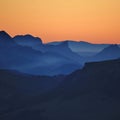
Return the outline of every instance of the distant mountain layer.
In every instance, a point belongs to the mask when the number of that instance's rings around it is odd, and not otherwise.
[[[15,70],[25,73],[27,73],[37,75],[49,75],[64,74],[68,74],[76,69],[81,68],[82,64],[81,66],[80,62],[76,60],[78,59],[79,61],[80,57],[80,56],[75,53],[73,53],[67,46],[64,46],[64,44],[59,46],[59,49],[58,46],[48,46],[44,45],[40,39],[32,36],[31,35],[19,36],[13,37],[15,38],[8,37],[9,35],[5,32],[1,32],[1,41],[5,42],[5,44],[2,44],[0,47],[1,48],[0,55],[1,59],[0,60],[0,68],[4,69]],[[64,48],[64,52],[60,50]],[[64,66],[68,66],[68,68],[65,68]],[[13,43],[10,41],[14,41],[14,43]],[[12,47],[11,44],[11,42],[12,43]],[[67,65],[69,64],[70,66]],[[8,40],[9,42],[7,42]],[[2,34],[3,33],[5,34]],[[7,43],[7,46],[6,44]],[[75,57],[72,57],[73,56]],[[62,67],[63,65],[63,68]]]
[[[69,41],[55,42],[53,43],[43,44],[41,39],[28,34],[26,35],[18,35],[12,38],[9,34],[4,31],[0,31],[0,69],[16,70],[20,72],[26,73],[34,75],[50,75],[50,76],[63,74],[65,75],[83,67],[86,62],[93,61],[100,61],[104,60],[115,59],[120,57],[120,49],[117,45],[101,44],[93,44],[81,41],[82,42]]]
[[[112,45],[108,46],[108,47],[103,49],[102,51],[95,55],[91,57],[90,57],[89,61],[101,61],[106,60],[115,59],[120,57],[120,47],[119,49],[118,45]]]
[[[81,41],[79,42],[67,40],[68,41],[64,41],[68,43],[69,47],[72,51],[77,53],[83,56],[89,56],[94,55],[94,54],[99,52],[104,49],[104,48],[109,46],[109,44],[92,44],[87,42]],[[58,45],[62,43],[63,42],[52,42],[47,44],[54,45]]]

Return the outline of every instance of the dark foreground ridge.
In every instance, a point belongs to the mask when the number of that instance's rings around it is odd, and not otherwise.
[[[66,76],[57,76],[53,77],[37,76],[33,76],[20,73],[13,71],[0,70],[0,120],[34,120],[32,119],[39,120],[120,120],[120,59],[113,60],[100,62],[86,63],[85,67],[81,70],[78,70]],[[49,90],[45,89],[45,88],[49,88]]]

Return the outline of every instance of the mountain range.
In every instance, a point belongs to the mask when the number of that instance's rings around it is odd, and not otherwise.
[[[23,35],[18,35],[12,38],[9,34],[4,31],[0,31],[0,67],[1,69],[12,70],[16,70],[20,72],[35,75],[47,75],[51,76],[58,75],[65,75],[83,67],[86,62],[93,61],[99,61],[106,60],[115,59],[120,57],[120,50],[119,45],[105,44],[93,44],[86,42],[81,41],[79,42],[72,41],[68,40],[59,42],[53,42],[44,44],[40,38],[36,37],[33,36],[29,34]]]
[[[82,41],[78,42],[67,40],[59,42],[43,43],[41,39],[28,34],[26,35],[18,35],[12,38],[9,34],[4,31],[0,31],[0,120],[60,120],[119,120],[120,118],[120,66],[120,49],[119,45],[115,44],[94,44]]]
[[[94,44],[82,41],[78,42],[71,40],[67,40],[64,42],[68,42],[68,44],[70,48],[73,52],[75,52],[80,55],[85,56],[90,56],[94,55],[99,52],[103,50],[104,48],[109,46],[109,44]],[[60,41],[62,42],[55,42],[47,43],[53,45],[57,45],[65,41]]]

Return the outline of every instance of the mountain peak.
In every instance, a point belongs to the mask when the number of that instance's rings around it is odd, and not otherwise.
[[[14,37],[14,39],[18,38],[23,40],[23,39],[27,41],[30,40],[34,40],[32,41],[39,40],[39,42],[43,42],[42,41],[39,37],[35,37],[29,34],[25,34],[27,35],[18,35]]]
[[[4,31],[0,31],[0,40],[6,39],[4,40],[8,39],[11,39],[11,37],[8,33]]]
[[[42,40],[38,37],[35,37],[29,34],[25,34],[27,35],[18,35],[13,38],[16,43],[23,46],[33,46],[37,45],[42,44]]]
[[[2,31],[1,29],[0,34],[2,33],[6,33],[3,29]]]
[[[0,45],[7,45],[8,46],[15,45],[15,43],[12,38],[8,33],[4,31],[0,31]]]

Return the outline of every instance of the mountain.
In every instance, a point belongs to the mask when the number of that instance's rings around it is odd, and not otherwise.
[[[53,75],[64,74],[68,74],[73,71],[77,69],[79,69],[83,66],[81,64],[83,60],[82,61],[82,57],[81,57],[77,54],[72,51],[71,50],[68,45],[68,42],[66,41],[58,45],[47,45],[43,44],[39,45],[39,49],[38,46],[31,47],[35,50],[41,51],[44,53],[41,55],[41,59],[40,62],[42,59],[42,65],[37,67],[37,68],[33,69],[35,68],[29,69],[30,70],[26,73],[33,73],[32,70],[33,72],[34,70],[34,74],[39,75],[37,74],[44,75]]]
[[[120,49],[116,44],[116,48],[111,46],[114,46],[112,45],[108,46],[108,44],[93,44],[81,41],[80,42],[70,41],[55,42],[53,43],[43,44],[41,39],[28,34],[26,35],[18,35],[13,38],[8,34],[4,31],[0,31],[0,59],[0,69],[16,70],[20,72],[36,75],[50,75],[50,76],[62,74],[68,74],[74,71],[83,67],[85,63],[85,62],[92,61],[96,61],[107,60],[116,58],[120,57],[119,53]]]
[[[71,41],[69,45],[72,50],[79,53],[82,52],[89,52],[93,53],[91,52],[95,53],[93,52],[98,52],[102,50],[103,49],[109,45],[107,44],[94,44],[82,41],[79,42]]]
[[[57,85],[61,82],[62,82],[61,78],[65,76],[57,76],[53,77],[45,76],[36,76],[28,74],[24,74],[17,71],[5,70],[0,70],[0,82],[3,83],[7,84],[13,88],[15,87],[16,91],[17,92],[27,94],[33,95],[32,94],[36,95],[34,94],[39,94],[47,92],[54,88],[56,88]]]
[[[90,56],[94,55],[102,50],[106,47],[110,45],[108,44],[94,44],[82,41],[78,42],[70,40],[65,40],[67,41],[55,42],[47,43],[50,45],[59,45],[63,42],[68,42],[68,45],[71,50],[76,53],[82,56],[87,56],[85,57]]]
[[[39,56],[40,57],[38,66],[36,63],[33,67],[29,68],[31,67],[29,67],[26,72],[26,69],[25,72],[26,73],[37,75],[49,75],[51,76],[64,74],[68,74],[73,71],[77,69],[80,69],[82,66],[80,64],[76,63],[68,58],[63,56],[56,53],[46,52]],[[61,67],[64,66],[68,67],[69,68]],[[65,66],[69,64],[71,66]],[[72,65],[76,66],[74,67],[74,69]],[[66,71],[66,72],[63,71],[67,70]]]
[[[11,36],[4,31],[0,31],[0,39],[2,40],[6,39],[4,40],[7,40],[11,39]]]
[[[82,67],[81,63],[83,58],[79,56],[79,55],[75,53],[69,48],[68,43],[66,40],[65,42],[58,44],[60,45],[56,45],[42,44],[42,40],[40,43],[40,39],[36,40],[36,38],[29,35],[22,36],[18,35],[20,36],[16,36],[12,39],[20,45],[30,47],[34,50],[35,50],[39,51],[43,53],[43,55],[41,55],[41,59],[40,62],[42,59],[42,66],[38,66],[37,68],[29,68],[29,71],[26,72],[32,74],[34,70],[34,74],[38,75],[38,74],[42,75],[46,75],[47,72],[47,75],[52,75],[63,74],[67,74],[73,71]],[[46,61],[47,63],[43,62]],[[70,66],[67,65],[69,64]],[[63,66],[65,67],[62,67]]]
[[[60,82],[62,82],[62,78],[63,80],[64,76],[62,76],[49,77],[45,76],[35,76],[27,74],[23,74],[19,72],[15,71],[5,70],[0,70],[0,120],[6,120],[10,118],[9,114],[14,115],[14,111],[19,113],[19,109],[21,111],[28,108],[34,104],[42,102],[40,101],[44,101],[43,94],[45,94],[49,92],[53,89],[57,87]],[[19,117],[18,115],[17,117]],[[42,99],[43,97],[43,100]]]
[[[72,82],[71,86],[73,87],[73,81],[76,84],[75,87],[76,85],[75,90],[77,86],[77,83],[78,85],[78,89],[85,88],[83,89],[87,88],[88,89],[89,87],[93,87],[94,89],[98,89],[102,87],[102,88],[106,87],[105,84],[109,84],[114,85],[112,84],[114,83],[116,86],[116,88],[114,89],[110,89],[113,90],[118,89],[120,84],[119,80],[120,76],[119,74],[120,66],[120,59],[114,59],[116,60],[111,60],[99,62],[94,62],[86,63],[84,67],[82,68],[84,69],[78,70],[74,72],[67,76],[66,81],[70,80],[69,82],[69,84],[71,80]],[[117,96],[119,96],[119,99],[120,97],[118,93]],[[80,84],[79,84],[76,82],[80,82]],[[87,85],[87,87],[83,86],[86,85]],[[111,84],[110,82],[114,82]]]
[[[34,65],[38,63],[38,60],[37,59],[41,57],[39,57],[41,53],[41,52],[36,51],[28,47],[19,46],[19,45],[14,46],[10,46],[8,47],[3,45],[1,46],[0,55],[0,68],[3,69],[17,69],[17,70],[21,69],[25,69],[25,68],[30,66],[30,65],[34,64]]]
[[[46,50],[53,53],[56,53],[68,58],[69,59],[75,62],[76,63],[81,64],[83,61],[83,57],[72,51],[69,46],[69,42],[67,41],[65,41],[57,45],[46,45]]]
[[[67,76],[61,85],[57,90],[55,90],[54,94],[56,94],[56,98],[51,102],[50,101],[48,105],[45,112],[42,114],[45,116],[50,120],[50,119],[55,120],[67,120],[65,119],[74,120],[83,120],[81,119],[88,120],[108,120],[106,119],[114,120],[112,119],[119,120],[120,118],[120,93],[119,95],[120,89],[120,73],[119,75],[120,69],[120,59],[116,60],[114,60],[101,62],[91,63],[86,63],[85,67],[81,70],[78,70]]]
[[[90,61],[98,61],[105,60],[116,59],[120,57],[120,49],[118,45],[111,45],[105,48],[100,52],[91,58]]]
[[[4,46],[0,52],[0,68],[3,69],[16,70],[20,72],[36,75],[49,75],[64,74],[64,71],[61,71],[64,69],[58,71],[57,69],[58,69],[62,66],[68,64],[70,65],[71,64],[73,65],[74,64],[77,66],[73,69],[71,71],[75,70],[76,67],[77,69],[81,66],[79,65],[73,61],[61,55],[54,53],[41,53],[40,51],[36,51],[29,47],[17,46],[15,47],[7,48],[5,47]],[[69,69],[68,72],[66,73],[69,73]],[[70,66],[69,67],[70,69]]]
[[[41,39],[37,37],[32,37],[34,36],[28,34],[26,35],[18,35],[13,38],[14,41],[19,45],[23,46],[32,47],[33,49],[42,44],[42,40]]]
[[[34,37],[30,35],[22,35],[16,36],[13,38],[12,38],[5,32],[1,32],[1,40],[6,44],[2,44],[0,47],[1,48],[0,53],[0,67],[1,69],[16,70],[20,72],[36,75],[53,75],[64,74],[68,74],[76,69],[78,69],[82,67],[80,63],[77,62],[77,59],[80,58],[79,55],[74,54],[68,47],[66,43],[59,46],[55,46],[47,45],[42,44],[42,42],[40,38]],[[67,67],[62,67],[62,66],[66,66]],[[69,64],[70,66],[67,65]]]
[[[30,35],[22,35],[12,38],[9,34],[4,31],[0,31],[0,120],[34,120],[32,119],[41,120],[105,120],[119,120],[120,118],[120,66],[120,49],[118,45],[99,44],[100,45],[83,42],[66,41],[54,43],[43,44],[40,38],[34,37]],[[93,61],[88,63],[87,61]],[[94,62],[96,61],[102,61],[100,62]],[[84,62],[85,64],[83,68]]]
[[[6,31],[1,31],[0,34],[0,68],[3,69],[18,69],[24,66],[24,67],[31,63],[32,61],[33,63],[33,59],[35,59],[34,57],[39,54],[37,53],[39,52],[36,52],[30,48],[28,47],[24,47],[17,45],[10,35],[5,32]]]
[[[120,118],[120,81],[120,58],[115,60],[111,60],[107,61],[99,62],[86,63],[85,67],[81,70],[77,70],[69,75],[53,78],[55,77],[48,77],[32,76],[15,73],[12,71],[5,71],[1,70],[0,75],[2,79],[0,79],[0,83],[4,83],[0,88],[2,92],[0,96],[1,96],[1,100],[0,105],[3,107],[0,107],[1,112],[0,116],[1,120],[10,120],[8,119],[17,120],[15,119],[23,120],[27,119],[32,120],[33,118],[44,120],[67,120],[65,119],[74,120],[119,120]],[[53,85],[50,85],[56,81],[53,80],[59,80],[59,86],[48,93],[44,94],[39,94],[31,96],[32,95],[28,95],[28,93],[24,95],[19,93],[17,90],[21,90],[26,91],[28,88],[36,91],[34,94],[37,92],[36,89],[40,90],[41,85],[41,81],[45,82],[48,78],[47,85],[45,83],[45,88]],[[3,99],[4,91],[5,89],[8,93],[7,92],[8,96]],[[16,90],[12,90],[10,86],[14,87],[15,85]],[[27,84],[29,80],[33,80],[35,82],[30,82],[30,84]],[[50,79],[50,81],[53,79],[52,83],[48,82]],[[16,97],[15,91],[18,93]],[[15,80],[17,82],[12,82]],[[6,102],[9,103],[10,104],[6,104]],[[8,94],[14,95],[12,96]]]
[[[15,43],[11,36],[7,33],[4,31],[0,31],[0,48],[3,44],[4,45],[8,46],[15,45]]]

